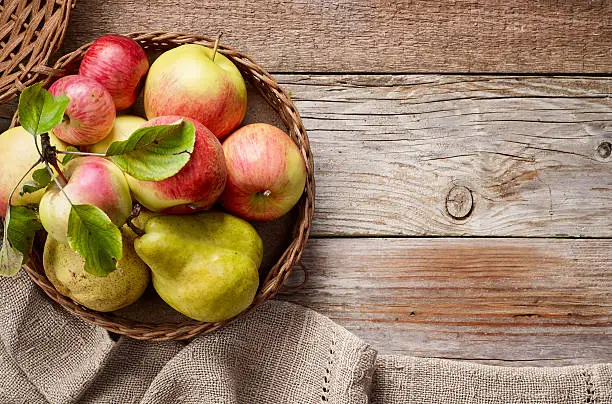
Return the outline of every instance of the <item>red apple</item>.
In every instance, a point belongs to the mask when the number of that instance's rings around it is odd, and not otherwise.
[[[202,45],[186,44],[165,52],[153,62],[145,83],[144,96],[144,105],[147,119],[165,115],[181,115],[197,120],[213,132],[220,140],[240,125],[246,113],[247,101],[247,93],[245,84],[241,74],[234,64],[222,54],[217,53],[213,59],[213,50]]]
[[[64,188],[65,192],[74,204],[92,204],[104,211],[115,225],[122,226],[132,211],[132,202],[129,188],[123,173],[114,163],[103,158],[89,156],[76,158],[68,163],[63,172],[68,181]],[[47,189],[42,197],[39,207],[40,218],[43,226],[52,237],[58,241],[67,244],[67,235],[68,223],[71,207],[70,202],[54,182]]]
[[[52,132],[61,140],[73,145],[85,145],[94,144],[108,135],[111,131],[116,114],[112,98],[108,91],[99,83],[91,78],[75,75],[70,75],[61,78],[52,84],[49,90],[54,96],[65,94],[70,100],[65,112],[63,121],[54,127]]]
[[[211,207],[222,193],[226,182],[226,169],[222,146],[213,133],[200,123],[192,119],[179,116],[163,116],[148,121],[144,126],[164,125],[174,123],[182,118],[193,123],[195,127],[196,135],[194,148],[189,161],[178,173],[171,177],[161,181],[142,181],[126,175],[129,185],[136,200],[151,211],[178,214],[189,213]]]
[[[228,137],[223,144],[228,174],[227,184],[220,201],[226,209],[235,214],[249,220],[263,221],[275,219],[284,215],[298,202],[304,190],[306,179],[306,166],[302,155],[296,145],[286,133],[272,125],[260,123],[247,125],[239,129]]]
[[[133,105],[137,97],[137,90],[139,82],[146,75],[149,65],[146,53],[138,43],[129,37],[113,34],[109,34],[96,39],[86,52],[80,64],[79,75],[94,79],[105,87],[111,95],[117,110],[123,110]]]

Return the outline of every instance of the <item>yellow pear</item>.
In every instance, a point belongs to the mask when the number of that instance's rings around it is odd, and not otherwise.
[[[257,291],[259,282],[258,269],[262,261],[263,251],[263,243],[256,231],[248,222],[228,214],[220,212],[207,212],[191,215],[160,215],[150,218],[145,225],[145,234],[134,242],[136,252],[151,267],[153,284],[160,297],[176,310],[194,319],[205,322],[216,322],[226,320],[235,316],[244,310],[252,303]]]
[[[133,242],[136,236],[132,231],[125,227],[121,229],[123,238],[123,255],[118,264],[118,269],[103,278],[84,272],[84,259],[67,245],[48,237],[44,249],[43,260],[45,272],[50,281],[61,294],[90,309],[102,312],[111,312],[127,306],[139,299],[144,292],[150,280],[150,272],[146,265],[134,251]]]

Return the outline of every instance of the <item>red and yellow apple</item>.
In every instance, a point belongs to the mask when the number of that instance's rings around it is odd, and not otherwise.
[[[96,39],[86,52],[80,64],[79,75],[91,78],[103,85],[111,95],[117,110],[123,110],[133,105],[137,97],[137,91],[140,80],[146,75],[149,65],[146,53],[138,43],[129,37],[113,34],[109,34]]]
[[[97,143],[88,147],[88,152],[105,154],[110,144],[116,141],[123,141],[128,139],[133,132],[141,127],[146,123],[145,119],[137,116],[129,115],[118,115],[115,120],[111,132],[103,139]]]
[[[9,196],[11,191],[15,186],[19,180],[26,172],[40,157],[37,151],[32,135],[20,126],[9,129],[0,135],[0,161],[2,165],[0,179],[0,217],[5,217]],[[43,195],[44,191],[42,189],[32,193],[27,193],[22,196],[19,195],[19,191],[25,182],[33,181],[31,172],[19,185],[12,197],[11,201],[13,205],[18,205],[37,204]],[[65,150],[67,145],[51,134],[51,144],[61,150]],[[33,170],[44,168],[44,164],[40,163]],[[36,138],[40,147],[40,137]]]
[[[55,126],[52,131],[55,136],[67,143],[74,145],[87,145],[95,143],[107,136],[111,130],[116,114],[113,100],[109,92],[99,83],[91,78],[75,75],[70,75],[61,78],[52,84],[49,90],[54,97],[64,93],[70,100],[65,112],[63,121]]]
[[[63,172],[68,182],[63,188],[70,201],[74,204],[91,204],[103,210],[115,225],[122,226],[132,211],[132,202],[128,185],[123,172],[112,162],[104,158],[88,156],[74,159],[65,166]],[[39,209],[40,218],[43,226],[50,236],[62,243],[67,243],[67,236],[68,222],[71,206],[69,201],[57,185],[53,182],[47,189],[40,202]]]
[[[128,183],[136,200],[151,211],[178,214],[188,213],[209,208],[214,204],[223,191],[226,181],[226,166],[222,146],[213,133],[200,123],[192,119],[179,116],[162,116],[149,121],[143,126],[165,125],[175,123],[181,119],[188,120],[194,124],[196,133],[194,149],[188,162],[178,173],[171,177],[160,181],[148,181],[138,180],[126,174]]]
[[[220,139],[223,138],[240,125],[246,113],[247,97],[245,82],[236,66],[225,56],[217,52],[213,61],[213,50],[202,45],[186,44],[165,52],[153,62],[146,80],[144,92],[144,107],[148,119],[165,115],[179,115],[195,119],[204,125]]]
[[[229,136],[223,144],[228,174],[227,184],[221,199],[222,205],[229,211],[243,218],[250,220],[263,221],[275,219],[284,215],[298,202],[304,190],[306,179],[306,166],[302,155],[296,145],[286,133],[274,126],[267,124],[259,123],[244,126]]]

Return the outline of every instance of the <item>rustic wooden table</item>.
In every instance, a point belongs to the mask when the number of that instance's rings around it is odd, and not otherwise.
[[[361,0],[307,1],[146,1],[110,2],[79,0],[74,10],[62,53],[104,33],[159,29],[214,35],[223,31],[223,42],[246,52],[275,75],[290,92],[305,122],[316,160],[317,202],[312,235],[303,261],[310,270],[309,280],[301,290],[284,292],[280,298],[308,306],[334,319],[384,352],[510,365],[563,365],[612,361],[612,100],[612,2],[604,0],[534,1],[381,1]]]

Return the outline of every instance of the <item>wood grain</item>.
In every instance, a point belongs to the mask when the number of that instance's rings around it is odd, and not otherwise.
[[[308,282],[300,289],[283,292],[280,298],[312,308],[354,332],[381,352],[467,360],[493,364],[553,366],[612,361],[612,274],[610,268],[612,240],[477,239],[437,238],[391,239],[312,239],[302,260],[309,269]],[[294,277],[299,279],[303,275],[296,269]]]
[[[306,126],[315,158],[317,185],[317,196],[313,235],[324,236],[445,235],[612,237],[612,159],[604,146],[612,141],[612,102],[609,98],[612,80],[607,78],[454,76],[418,75],[277,75],[278,80],[292,95]],[[472,202],[470,206],[457,206],[456,195]],[[454,194],[452,190],[467,188],[471,195]]]
[[[338,0],[330,1],[284,0],[271,2],[255,1],[214,1],[186,0],[182,1],[150,0],[146,2],[127,1],[110,3],[97,0],[79,0],[72,14],[64,49],[71,50],[105,33],[112,32],[126,33],[137,30],[167,30],[202,34],[214,37],[222,31],[224,42],[249,54],[270,71],[303,72],[520,72],[612,73],[612,26],[610,22],[612,2],[604,0],[535,1],[529,0],[506,1],[494,0],[426,1]]]

